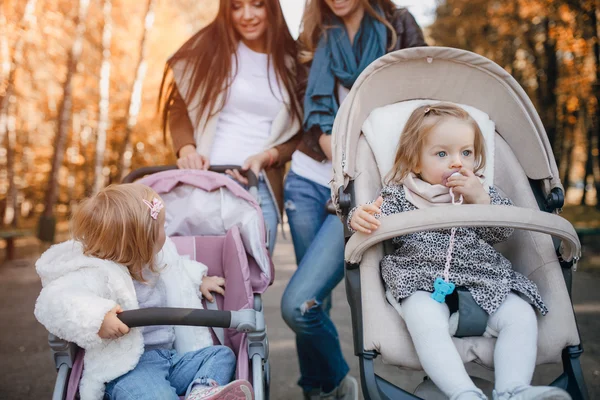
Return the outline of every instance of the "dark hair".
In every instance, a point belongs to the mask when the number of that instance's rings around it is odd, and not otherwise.
[[[190,76],[189,87],[182,95],[186,104],[190,104],[197,93],[201,91],[198,107],[204,110],[210,110],[212,116],[222,110],[222,106],[216,109],[216,101],[221,92],[228,89],[231,85],[232,57],[236,52],[240,37],[233,27],[231,15],[231,0],[221,0],[218,13],[214,21],[191,37],[167,62],[164,71],[159,93],[159,113],[162,108],[162,129],[166,136],[170,108],[178,92],[173,75],[173,66],[182,62],[185,66],[184,75]],[[295,118],[301,120],[301,109],[297,95],[295,62],[297,55],[295,42],[288,29],[278,0],[263,0],[266,6],[268,26],[265,33],[267,53],[279,80],[289,94],[291,106],[290,111]],[[198,113],[199,119],[203,113]]]

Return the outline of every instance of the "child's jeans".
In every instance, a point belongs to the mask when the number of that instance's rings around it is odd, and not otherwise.
[[[136,367],[132,370],[107,384],[106,389],[105,399],[112,400],[154,399],[179,400],[179,396],[187,395],[193,384],[197,384],[209,386],[212,380],[219,385],[225,385],[232,380],[236,367],[236,357],[232,350],[225,346],[210,346],[199,350],[179,355],[173,350],[155,349],[143,353]]]

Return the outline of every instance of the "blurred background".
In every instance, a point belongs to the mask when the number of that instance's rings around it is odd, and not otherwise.
[[[157,110],[159,85],[166,59],[191,35],[212,20],[218,8],[218,0],[4,0],[0,6],[0,229],[24,229],[52,242],[55,222],[59,233],[65,230],[64,221],[73,203],[112,182],[117,182],[133,168],[175,162],[171,148],[162,135]],[[424,29],[429,44],[467,49],[494,60],[514,76],[528,93],[544,123],[559,167],[567,198],[566,216],[582,228],[593,228],[599,220],[600,167],[598,131],[600,90],[598,0],[398,0],[398,4],[409,8]],[[297,37],[304,0],[281,0],[291,33]]]
[[[33,264],[47,244],[65,239],[68,234],[68,215],[73,204],[110,183],[119,182],[130,170],[144,166],[174,163],[171,144],[163,137],[157,112],[158,93],[165,61],[183,42],[215,17],[219,0],[1,0],[0,7],[0,305],[0,398],[47,397],[51,392],[55,374],[43,327],[35,321],[32,311],[40,286]],[[591,398],[600,398],[600,291],[600,210],[600,23],[600,0],[397,0],[398,5],[408,7],[424,30],[428,44],[466,49],[488,57],[507,70],[524,88],[539,112],[552,146],[567,195],[563,215],[575,225],[585,247],[573,293],[575,306],[586,350],[582,358]],[[274,370],[273,399],[301,398],[295,382],[298,376],[294,337],[278,315],[281,292],[296,266],[290,239],[280,238],[275,255],[278,278],[265,297]],[[352,371],[358,375],[356,362],[352,355],[351,326],[342,284],[334,294],[337,310],[335,318]],[[298,33],[304,0],[280,0],[290,29],[295,38]]]

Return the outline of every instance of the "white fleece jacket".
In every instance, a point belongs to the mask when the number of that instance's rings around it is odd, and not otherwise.
[[[37,300],[34,313],[37,319],[53,334],[65,340],[75,343],[85,350],[84,369],[80,385],[81,400],[99,400],[103,398],[106,383],[126,373],[135,367],[144,351],[143,337],[139,328],[132,328],[129,333],[118,339],[101,339],[97,334],[107,312],[118,303],[124,311],[139,308],[132,279],[126,267],[117,263],[83,255],[81,243],[74,241],[68,241],[53,246],[44,253],[36,263],[36,269],[42,281],[43,288]],[[158,266],[164,266],[159,276],[166,284],[168,307],[202,308],[200,284],[207,271],[207,267],[200,263],[182,258],[171,240],[167,239],[163,248],[156,258]],[[213,344],[208,327],[183,327],[175,326],[175,350],[180,353],[196,350]]]

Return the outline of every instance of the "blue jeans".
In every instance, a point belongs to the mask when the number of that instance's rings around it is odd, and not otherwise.
[[[232,380],[236,367],[236,357],[232,350],[225,346],[210,346],[199,350],[179,355],[173,350],[156,349],[144,352],[137,365],[134,369],[110,382],[106,385],[105,400],[164,399],[179,400],[179,396],[187,395],[193,384],[209,385],[211,380],[215,381],[219,385],[226,385]]]
[[[273,254],[277,236],[278,218],[278,212],[275,205],[275,201],[268,188],[267,184],[261,175],[259,182],[258,191],[259,200],[265,223],[265,227],[268,234],[268,248],[271,255]]]
[[[306,393],[314,389],[320,389],[324,392],[329,392],[336,388],[349,371],[349,367],[344,360],[336,328],[330,318],[324,303],[344,276],[344,242],[343,225],[337,216],[328,214],[325,209],[326,202],[330,197],[330,189],[304,178],[290,171],[287,176],[284,187],[285,205],[298,264],[298,268],[292,277],[283,295],[281,307],[283,319],[296,334],[296,342],[301,374],[299,384]]]

